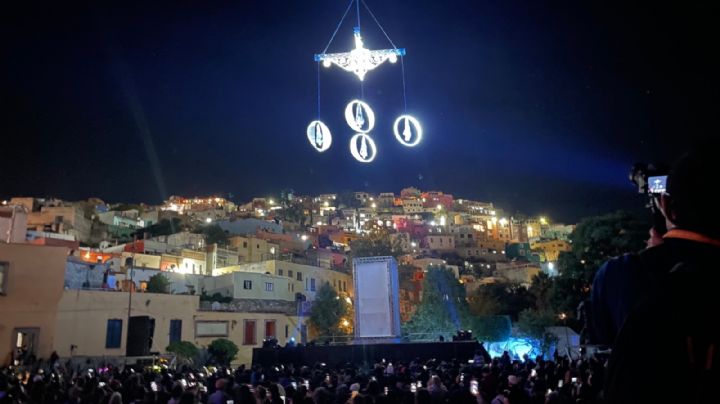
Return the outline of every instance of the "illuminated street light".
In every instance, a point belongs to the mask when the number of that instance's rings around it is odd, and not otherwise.
[[[212,221],[213,220],[209,217],[206,218],[206,223],[211,223]]]

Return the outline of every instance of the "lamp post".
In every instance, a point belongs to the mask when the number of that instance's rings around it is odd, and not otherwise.
[[[559,318],[563,321],[563,325],[565,336],[565,345],[566,353],[570,359],[572,359],[572,355],[571,354],[569,336],[567,330],[567,316],[565,312],[559,314]]]

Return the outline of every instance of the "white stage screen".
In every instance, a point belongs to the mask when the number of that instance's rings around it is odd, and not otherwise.
[[[395,261],[392,257],[374,257],[370,258],[358,258],[354,262],[355,307],[356,313],[355,338],[393,338],[399,336],[399,308],[396,303],[397,297],[397,269]]]

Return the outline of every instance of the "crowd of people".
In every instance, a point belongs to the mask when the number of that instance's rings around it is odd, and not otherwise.
[[[574,360],[563,356],[549,361],[541,358],[514,360],[506,353],[489,361],[479,351],[475,358],[466,361],[450,360],[409,361],[392,363],[383,360],[370,366],[359,366],[349,363],[330,365],[323,363],[298,367],[287,363],[268,367],[236,368],[216,367],[195,369],[185,366],[173,369],[163,366],[93,366],[89,363],[80,366],[59,362],[4,368],[0,371],[0,403],[160,403],[164,404],[193,403],[230,404],[263,403],[343,404],[348,403],[485,403],[492,404],[593,402],[600,392],[605,358],[594,356]]]

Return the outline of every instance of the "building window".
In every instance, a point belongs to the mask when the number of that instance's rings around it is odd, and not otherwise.
[[[8,278],[9,268],[9,263],[7,262],[0,262],[0,295],[6,295],[7,293]]]
[[[337,283],[335,279],[333,279],[333,288],[336,288],[337,290]]]
[[[277,337],[276,332],[276,320],[266,320],[265,323],[265,331],[264,338],[266,339],[275,338]]]
[[[227,337],[229,333],[229,326],[227,321],[195,321],[195,337]]]
[[[169,339],[169,343],[177,342],[181,342],[182,332],[182,320],[176,319],[172,319],[170,322]]]
[[[343,291],[346,292],[347,292],[347,285],[346,281],[343,281]]]
[[[243,244],[243,248],[247,248],[248,244],[247,241],[244,241]]]
[[[289,335],[289,327],[286,323],[285,328],[285,339],[287,339]]]
[[[247,290],[252,289],[252,281],[250,280],[244,280],[243,284],[243,288]]]
[[[256,320],[244,320],[244,330],[243,345],[256,345]]]
[[[258,243],[256,246],[257,249],[260,249],[260,245]]]
[[[265,282],[265,291],[268,292],[272,292],[274,289],[274,284],[271,282]]]
[[[121,348],[122,323],[122,319],[111,319],[107,321],[106,338],[106,348]]]
[[[311,278],[310,281],[310,291],[315,291],[316,289],[316,287],[315,278]]]
[[[298,281],[302,281],[303,279],[302,274],[301,272],[297,272],[297,279]]]
[[[278,269],[278,274],[279,276],[283,276],[283,269]]]
[[[293,276],[293,272],[292,270],[288,270],[288,277],[292,278]]]
[[[202,265],[199,265],[199,269],[201,273],[203,269]]]

